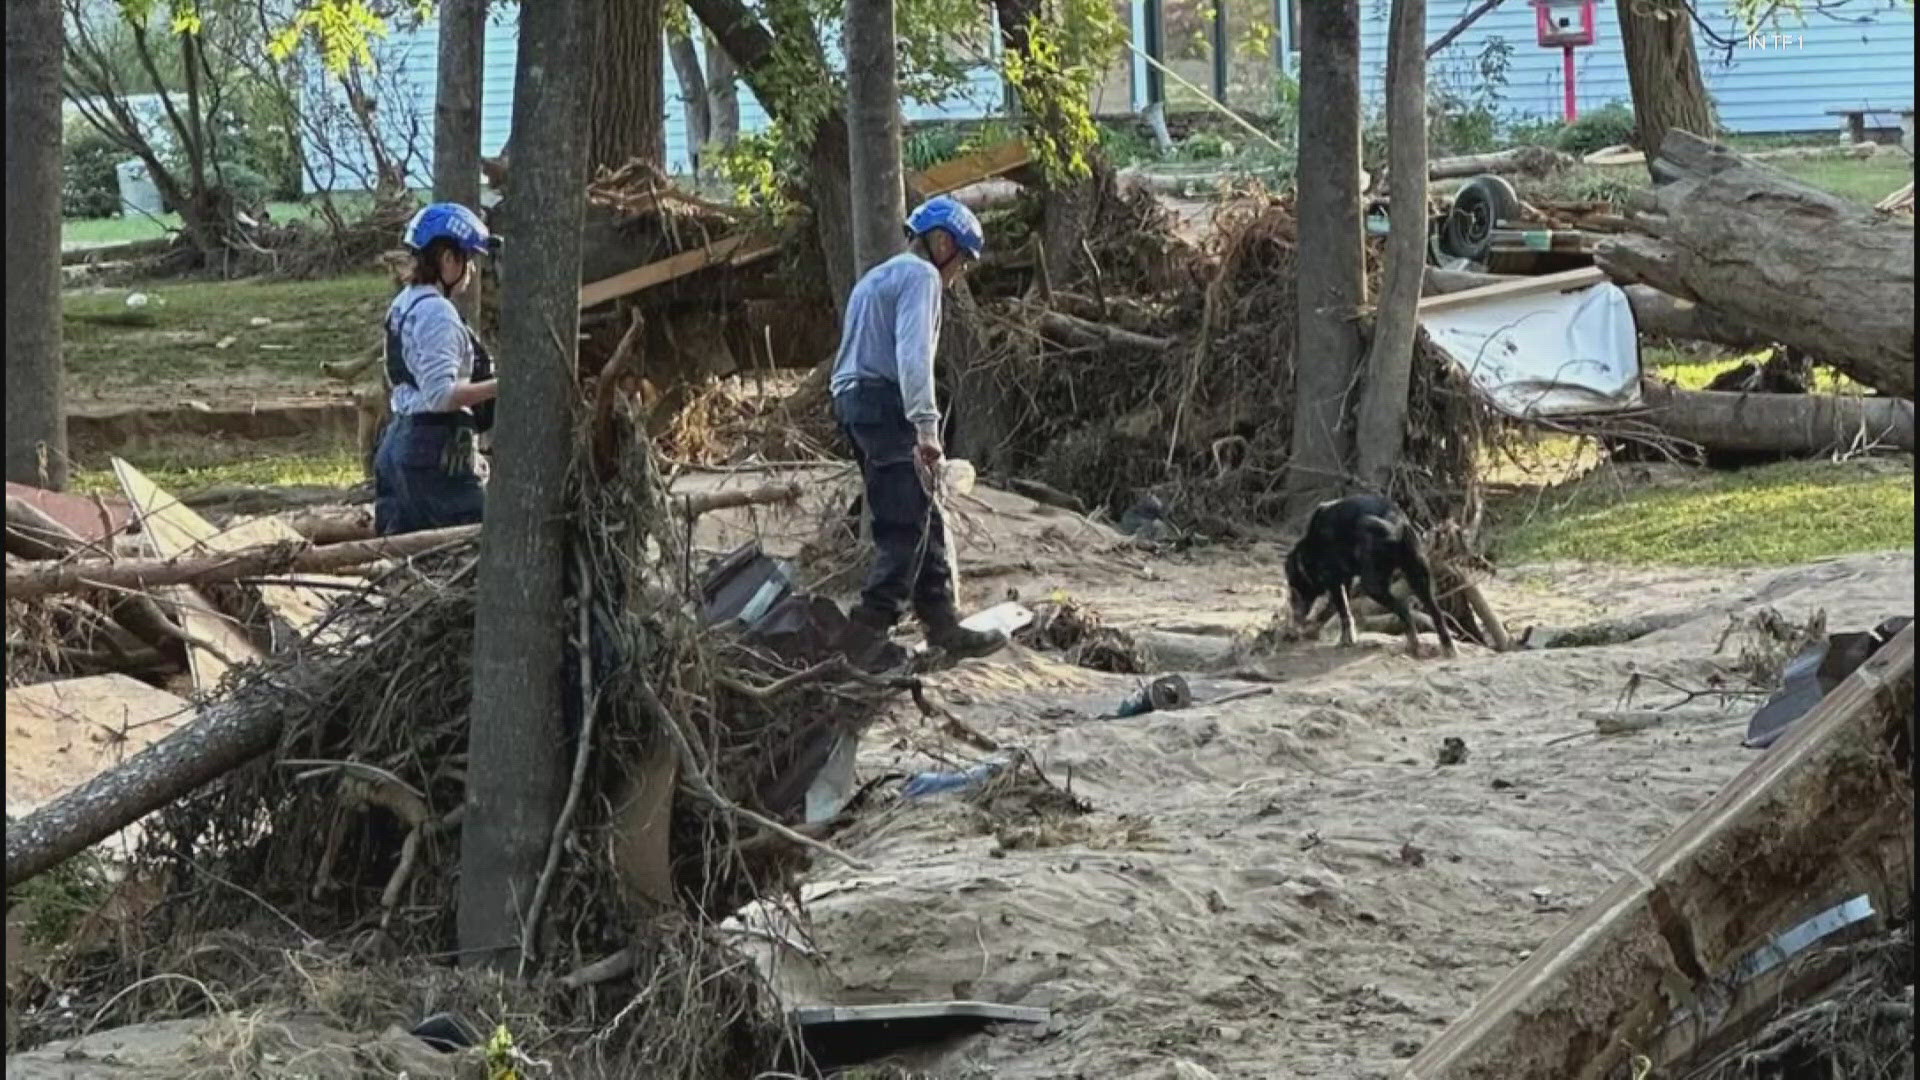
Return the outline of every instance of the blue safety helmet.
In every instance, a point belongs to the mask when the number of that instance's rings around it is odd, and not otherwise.
[[[474,211],[458,203],[446,202],[428,205],[413,216],[403,234],[403,245],[416,252],[423,251],[435,240],[448,240],[465,255],[492,254],[499,252],[501,238],[490,233],[486,225]]]
[[[909,237],[918,238],[936,229],[945,230],[969,258],[979,259],[984,249],[984,235],[980,222],[973,212],[957,200],[949,196],[941,195],[928,200],[912,211],[905,224]]]

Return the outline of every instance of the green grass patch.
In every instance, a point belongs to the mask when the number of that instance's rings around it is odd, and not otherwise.
[[[1768,355],[1765,351],[1741,354],[1718,353],[1692,354],[1665,347],[1643,349],[1642,360],[1646,371],[1673,382],[1682,389],[1695,390],[1705,389],[1712,380],[1724,372],[1747,362],[1762,363]],[[1814,391],[1824,393],[1865,393],[1868,389],[1844,375],[1829,368],[1816,366],[1814,370]]]
[[[176,495],[215,487],[236,486],[302,486],[351,487],[365,479],[358,452],[350,448],[302,449],[297,448],[262,452],[251,449],[242,457],[233,456],[234,447],[199,440],[201,445],[122,456],[162,488]],[[120,493],[120,487],[110,467],[79,469],[70,477],[70,489],[84,493]]]
[[[1903,155],[1879,154],[1871,158],[1855,159],[1842,157],[1769,160],[1767,164],[1810,185],[1871,207],[1914,178],[1912,161]]]
[[[1783,565],[1852,553],[1912,548],[1914,540],[1914,496],[1911,458],[1898,461],[1790,462],[1733,472],[1685,470],[1677,481],[1628,487],[1618,470],[1601,470],[1546,496],[1513,496],[1495,510],[1494,550],[1504,563],[1570,560],[1612,563],[1717,566]]]
[[[68,375],[83,391],[115,387],[165,387],[175,396],[192,396],[180,382],[198,379],[213,383],[197,392],[217,394],[220,386],[269,381],[319,384],[318,362],[358,358],[379,341],[381,316],[394,291],[389,278],[376,272],[316,281],[183,282],[126,289],[73,290],[63,295],[64,354]],[[126,302],[131,292],[145,293],[148,304],[130,309]]]
[[[183,227],[178,213],[167,213],[155,216],[130,211],[119,217],[90,219],[65,219],[62,225],[62,248],[126,243],[159,238]],[[267,204],[268,213],[273,221],[282,223],[318,217],[319,205],[313,202],[275,202]],[[371,196],[353,193],[335,197],[335,205],[348,219],[371,204]]]

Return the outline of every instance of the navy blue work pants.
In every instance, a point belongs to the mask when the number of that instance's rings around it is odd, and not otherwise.
[[[862,606],[890,623],[897,620],[909,605],[921,615],[954,607],[945,525],[938,506],[929,493],[915,460],[916,430],[906,418],[898,386],[890,382],[862,381],[834,396],[835,413],[853,448],[864,482],[865,502],[870,511],[875,555],[860,597]]]
[[[471,450],[474,431],[470,424],[442,422],[438,417],[424,420],[410,415],[394,415],[384,433],[374,460],[376,534],[385,536],[482,522],[485,492],[473,468]],[[468,449],[460,450],[462,440]]]

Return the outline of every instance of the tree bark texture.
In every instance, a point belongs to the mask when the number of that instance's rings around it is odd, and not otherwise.
[[[705,81],[709,122],[709,139],[714,146],[731,147],[740,135],[740,110],[737,72],[732,59],[726,51],[718,46],[710,33],[707,37]]]
[[[194,722],[163,738],[131,758],[57,798],[6,829],[6,886],[10,890],[273,748],[280,737],[281,714],[273,710],[240,710],[227,700],[208,705]]]
[[[1914,227],[1807,185],[1684,131],[1673,131],[1653,165],[1666,181],[1653,189],[1650,207],[1632,214],[1633,225],[1647,235],[1621,234],[1600,241],[1595,259],[1610,276],[1623,284],[1642,283],[1702,306],[1840,370],[1862,384],[1891,395],[1911,399],[1914,391]]]
[[[1873,446],[1912,453],[1914,446],[1914,403],[1899,398],[1850,395],[1748,393],[1682,390],[1654,380],[1645,380],[1641,391],[1649,412],[1643,419],[1666,434],[1715,454],[1773,453],[1808,457]]]
[[[65,488],[68,472],[63,367],[61,351],[61,267],[60,263],[62,116],[60,83],[64,34],[60,0],[21,0],[9,4],[6,21],[5,328],[5,427],[6,479],[56,490]]]
[[[592,24],[588,158],[589,174],[601,167],[617,169],[636,158],[660,167],[665,157],[664,8],[662,0],[593,0],[597,21]]]
[[[847,0],[844,25],[848,78],[849,167],[855,278],[905,248],[902,226],[906,215],[902,171],[894,0]]]
[[[704,169],[703,152],[711,136],[711,111],[705,74],[700,55],[691,36],[682,30],[668,28],[667,45],[676,76],[693,167],[697,174]]]
[[[1402,214],[1391,227],[1386,246],[1385,281],[1376,314],[1366,365],[1366,377],[1357,423],[1358,470],[1363,484],[1384,492],[1390,472],[1399,462],[1404,441],[1418,305],[1423,285],[1427,242],[1425,215]],[[1394,0],[1390,18],[1386,83],[1391,203],[1403,207],[1427,206],[1425,0]]]
[[[481,170],[482,106],[487,0],[441,0],[439,8],[437,85],[435,103],[433,196],[436,202],[456,202],[478,211],[481,197]],[[477,323],[480,309],[480,290],[474,287],[456,301],[471,324]]]
[[[804,36],[804,44],[789,46],[817,67],[823,81],[831,76],[807,11],[782,0],[768,5],[768,22],[762,22],[742,0],[687,0],[689,8],[727,54],[739,76],[778,123],[791,123],[794,119],[785,115],[778,63],[791,62],[792,54],[775,58],[774,30],[793,38]],[[817,122],[807,154],[807,187],[818,242],[837,314],[844,316],[846,300],[854,281],[854,255],[848,137],[845,110],[836,106]]]
[[[1344,485],[1352,433],[1348,426],[1349,398],[1362,356],[1357,316],[1366,299],[1363,226],[1359,196],[1361,145],[1359,0],[1327,0],[1302,5],[1298,192],[1299,258],[1295,354],[1294,423],[1287,483],[1291,513],[1301,513]]]
[[[1668,131],[1678,129],[1709,139],[1717,133],[1712,104],[1704,85],[1693,38],[1689,0],[1617,0],[1618,17],[1639,141],[1650,156],[1665,143]]]
[[[587,91],[591,0],[544,0],[522,6],[513,121],[515,192],[506,226],[515,243],[501,270],[501,352],[513,361],[501,366],[493,477],[489,486],[478,576],[466,822],[462,830],[457,926],[462,955],[468,962],[505,968],[512,963],[565,787],[563,696],[565,498],[573,420],[570,402],[576,365],[581,237],[587,175],[585,127],[578,108]],[[655,71],[661,51],[655,35]]]

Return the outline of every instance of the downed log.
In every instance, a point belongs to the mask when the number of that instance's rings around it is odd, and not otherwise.
[[[404,558],[478,536],[481,525],[468,525],[369,540],[322,546],[273,544],[226,554],[170,559],[80,560],[50,566],[30,563],[6,569],[6,590],[9,597],[24,599],[97,587],[147,591],[162,586],[228,582],[271,574],[328,572],[359,566],[389,558]]]
[[[1164,351],[1172,347],[1173,343],[1170,339],[1141,334],[1055,311],[1040,314],[1038,325],[1042,331],[1068,340],[1078,344],[1099,347],[1128,347],[1154,351]]]
[[[1642,393],[1648,412],[1642,419],[1668,436],[1697,445],[1709,453],[1742,453],[1765,452],[1799,456],[1811,456],[1872,447],[1914,451],[1914,404],[1901,398],[1813,394],[1777,394],[1682,390],[1657,379],[1642,379]]]
[[[482,526],[476,524],[327,545],[269,544],[216,555],[170,559],[78,560],[52,565],[31,562],[7,567],[5,581],[8,598],[24,599],[97,587],[146,590],[162,586],[230,582],[267,575],[332,572],[362,566],[389,559],[404,559],[479,536]],[[689,518],[723,508],[795,502],[803,491],[798,483],[788,483],[741,491],[697,493],[677,498],[674,505]]]
[[[209,704],[194,722],[168,735],[118,766],[101,773],[16,822],[6,829],[6,888],[10,890],[274,747],[280,735],[280,713],[273,710],[239,710],[226,701]]]
[[[1836,899],[1870,891],[1877,911],[1892,913],[1910,886],[1905,865],[1877,865],[1887,851],[1911,852],[1910,734],[1914,716],[1913,627],[1909,626],[1800,720],[1788,734],[1638,862],[1628,874],[1559,931],[1403,1068],[1401,1080],[1594,1080],[1622,1074],[1630,1058],[1654,1042],[1673,1011],[1781,928]]]
[[[1634,225],[1648,235],[1608,236],[1596,249],[1597,264],[1618,282],[1647,285],[1713,309],[1785,345],[1805,351],[1865,385],[1890,395],[1911,399],[1914,391],[1914,226],[1814,188],[1682,130],[1671,131],[1653,168],[1663,181],[1649,196],[1652,207],[1633,213]]]
[[[1429,178],[1435,180],[1468,177],[1484,174],[1527,175],[1544,176],[1573,165],[1576,159],[1572,155],[1540,146],[1521,146],[1500,152],[1433,159],[1429,165]]]

